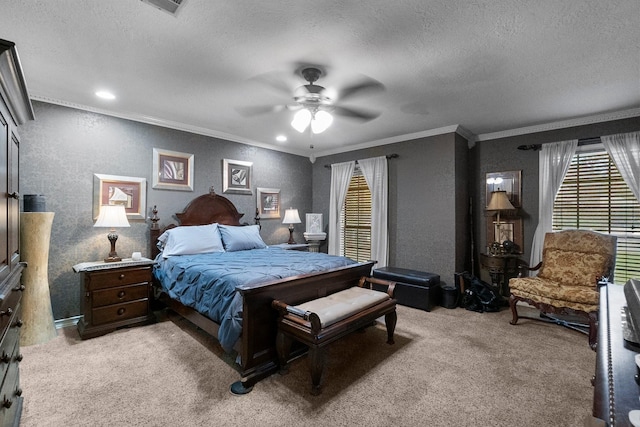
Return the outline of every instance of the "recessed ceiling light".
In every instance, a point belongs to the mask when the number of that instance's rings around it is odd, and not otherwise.
[[[279,135],[275,137],[278,142],[285,142],[287,141],[287,137],[283,135]]]
[[[110,92],[102,90],[95,92],[95,95],[102,99],[111,100],[115,99],[115,95]]]

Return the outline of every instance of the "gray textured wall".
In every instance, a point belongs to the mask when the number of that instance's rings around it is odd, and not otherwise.
[[[93,173],[147,178],[147,215],[154,204],[158,205],[161,226],[173,221],[173,213],[182,211],[186,204],[197,195],[208,192],[210,185],[222,194],[222,159],[253,161],[253,195],[226,195],[245,215],[246,221],[252,222],[256,206],[255,187],[280,187],[283,207],[293,206],[299,209],[303,223],[296,227],[295,240],[303,242],[305,212],[322,212],[327,226],[330,173],[325,164],[397,153],[401,157],[389,160],[389,203],[390,265],[440,273],[443,283],[452,284],[454,272],[470,269],[471,241],[469,207],[470,196],[472,201],[473,242],[476,256],[486,246],[484,179],[487,172],[522,170],[525,258],[528,259],[532,236],[537,222],[538,200],[538,152],[517,150],[517,145],[549,142],[640,130],[640,117],[482,142],[469,151],[466,140],[456,134],[441,135],[318,158],[313,166],[303,157],[49,104],[34,102],[36,120],[21,127],[21,194],[46,194],[48,210],[56,213],[52,231],[49,264],[49,276],[54,317],[60,319],[78,315],[80,310],[79,277],[71,270],[74,263],[103,259],[109,248],[105,230],[92,228]],[[156,190],[151,188],[152,152],[153,147],[195,154],[195,192]],[[148,222],[137,221],[128,229],[121,230],[117,248],[120,255],[129,256],[134,250],[148,254]],[[275,220],[263,220],[263,237],[270,245],[288,240],[287,227]]]
[[[486,221],[484,209],[486,205],[485,196],[485,173],[516,170],[522,170],[522,207],[518,213],[523,217],[524,233],[524,253],[523,258],[528,261],[533,237],[538,220],[538,205],[539,177],[538,162],[539,152],[517,150],[518,146],[523,145],[547,143],[573,139],[582,139],[640,130],[640,116],[635,118],[597,123],[588,125],[478,142],[471,152],[471,167],[474,178],[471,189],[474,200],[474,234],[478,243],[476,247],[479,251],[483,251],[487,243],[485,227]]]
[[[25,124],[20,131],[22,141],[20,154],[21,194],[46,194],[47,210],[55,213],[51,236],[49,264],[49,278],[54,316],[57,320],[80,314],[80,291],[78,274],[73,273],[72,266],[80,262],[102,260],[109,251],[106,229],[92,227],[93,173],[147,178],[147,216],[154,204],[158,206],[161,226],[173,222],[172,214],[181,212],[190,200],[214,187],[217,193],[222,194],[222,158],[253,162],[252,195],[226,195],[246,217],[242,219],[253,224],[256,206],[255,187],[281,188],[281,207],[297,207],[304,222],[304,214],[311,209],[311,164],[307,158],[217,139],[44,103],[34,102],[36,120]],[[153,147],[194,154],[195,172],[193,192],[151,189],[152,151]],[[120,256],[129,257],[134,250],[148,255],[148,221],[131,221],[131,228],[119,230],[117,249]],[[282,243],[288,240],[288,228],[276,219],[262,220],[262,236],[267,244]],[[297,226],[295,238],[299,241],[303,241],[304,223]]]
[[[398,158],[389,160],[389,265],[440,274],[442,282],[452,285],[454,272],[464,268],[465,260],[456,247],[467,232],[467,221],[466,208],[468,204],[467,179],[467,144],[464,139],[452,133],[322,157],[317,160],[313,168],[313,209],[328,218],[331,171],[323,165],[398,153]]]

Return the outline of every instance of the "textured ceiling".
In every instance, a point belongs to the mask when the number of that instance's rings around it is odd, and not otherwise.
[[[309,0],[186,0],[176,17],[138,1],[24,0],[3,2],[0,20],[0,37],[16,43],[32,98],[201,133],[308,156],[310,143],[318,156],[421,135],[459,125],[478,139],[522,128],[550,126],[553,122],[574,122],[640,115],[640,0],[535,1],[517,0],[369,0],[365,1]],[[317,82],[329,89],[340,89],[364,75],[384,83],[386,91],[353,98],[344,105],[381,111],[379,118],[363,123],[337,116],[332,127],[321,135],[299,134],[289,126],[293,113],[287,110],[248,118],[238,113],[238,107],[289,103],[291,99],[255,78],[274,75],[293,89],[305,82],[293,72],[300,64],[317,64],[326,68],[328,74]],[[92,95],[100,87],[113,91],[118,99],[107,102]],[[289,137],[285,143],[274,141],[279,133]]]

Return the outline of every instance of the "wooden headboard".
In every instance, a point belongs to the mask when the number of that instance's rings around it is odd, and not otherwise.
[[[240,220],[245,214],[239,213],[231,201],[224,197],[216,194],[212,189],[210,193],[199,196],[194,199],[187,205],[182,213],[176,213],[175,215],[180,224],[170,224],[162,229],[159,228],[156,208],[154,205],[154,218],[152,218],[152,225],[150,231],[150,249],[151,259],[155,259],[160,250],[156,246],[158,237],[166,230],[178,226],[204,225],[214,223],[229,225],[241,225]]]

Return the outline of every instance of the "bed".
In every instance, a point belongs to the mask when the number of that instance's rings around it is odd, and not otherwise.
[[[275,346],[277,327],[277,313],[270,305],[275,299],[295,304],[331,294],[356,285],[361,276],[370,276],[374,262],[358,263],[342,257],[334,257],[324,254],[260,247],[243,250],[216,251],[199,255],[184,255],[163,257],[157,243],[177,233],[209,232],[210,224],[216,224],[225,244],[229,242],[224,233],[254,234],[259,226],[239,223],[242,215],[228,199],[212,192],[192,199],[183,212],[175,215],[179,223],[160,229],[155,209],[150,231],[151,253],[156,262],[154,269],[155,297],[169,308],[215,337],[226,351],[237,351],[237,367],[243,379],[231,385],[232,392],[239,394],[248,392],[256,382],[277,370],[277,354]],[[229,307],[204,307],[200,304],[211,296]],[[207,279],[209,272],[222,269],[224,278]],[[205,277],[203,289],[195,290],[195,278]],[[267,262],[259,265],[257,274],[250,273],[249,265]],[[275,269],[274,264],[285,267],[285,272]],[[186,284],[176,283],[186,277]],[[300,355],[293,352],[292,357]]]

